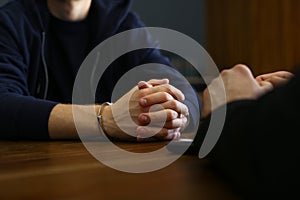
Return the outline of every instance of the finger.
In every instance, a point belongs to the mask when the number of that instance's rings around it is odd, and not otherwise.
[[[180,101],[184,101],[185,97],[183,93],[178,89],[171,85],[167,84],[162,84],[164,85],[159,85],[154,87],[148,88],[146,88],[140,91],[140,94],[141,98],[148,95],[160,92],[165,92],[169,94],[174,98]]]
[[[263,80],[264,82],[264,78],[261,76],[259,76],[255,78],[258,83],[262,82]]]
[[[274,88],[273,84],[271,82],[267,81],[262,81],[258,84],[260,84],[261,88],[263,91],[262,93],[264,94],[273,90]]]
[[[138,84],[138,88],[141,90],[142,89],[149,88],[153,87],[153,85],[144,81],[140,81]]]
[[[145,126],[146,125],[150,124],[151,121],[151,125],[151,126],[164,127],[162,128],[170,129],[174,129],[178,128],[183,129],[186,127],[188,120],[186,116],[180,115],[183,117],[179,118],[178,118],[167,121],[163,124],[163,120],[158,122],[152,121],[151,120],[150,117],[146,116],[142,114],[139,118],[139,120],[140,124]]]
[[[202,101],[201,116],[200,114],[201,118],[206,118],[211,112],[211,103],[210,94],[208,88],[206,88],[202,93],[202,99],[201,103]]]
[[[181,134],[180,132],[176,130],[176,131],[169,132],[167,136],[163,137],[156,137],[155,135],[155,138],[163,140],[171,140],[176,139],[176,140],[180,138]]]
[[[173,120],[167,121],[163,124],[161,123],[163,122],[153,122],[152,121],[151,126],[162,127],[168,129],[173,129],[180,128],[180,130],[184,130],[186,127],[188,123],[188,118],[184,116],[185,117],[179,118],[177,118]],[[149,125],[150,122],[149,121],[151,120],[147,120],[147,121],[148,122],[144,121],[139,124],[145,126],[148,125]]]
[[[169,79],[151,79],[153,80],[150,80],[147,82],[153,86],[156,86],[165,84],[169,84]]]
[[[181,135],[181,134],[178,130],[178,132],[173,133],[173,139],[170,140],[176,140],[180,139]]]
[[[182,117],[184,118],[179,118],[169,121],[166,122],[164,126],[164,128],[169,129],[174,129],[178,128],[183,129],[186,127],[187,123],[187,121],[188,121],[186,117]]]
[[[268,76],[266,78],[276,77],[280,77],[285,79],[289,79],[293,77],[294,75],[293,73],[286,71],[279,71],[277,72],[276,72],[268,74]]]
[[[168,84],[169,84],[169,80],[167,79],[153,79],[147,82],[143,81],[140,81],[138,84],[139,89],[151,88],[151,87],[159,85]]]
[[[149,107],[153,105],[163,103],[167,101],[173,100],[174,99],[169,93],[165,92],[156,92],[158,93],[154,93],[146,96],[140,99],[140,105],[144,107]]]
[[[288,79],[284,77],[273,76],[275,77],[271,77],[271,78],[266,80],[266,81],[271,83],[271,85],[272,83],[274,87],[276,87],[286,83],[286,81],[287,83],[289,79]]]
[[[270,78],[273,74],[274,73],[267,73],[269,74],[265,74],[257,76],[256,79],[258,81],[265,81],[265,80]]]
[[[185,116],[189,116],[189,110],[187,106],[183,103],[175,100],[170,100],[172,101],[168,101],[161,104],[162,107],[166,109],[170,109],[175,111]]]
[[[151,106],[155,104],[162,103],[173,99],[174,97],[174,92],[172,92],[164,87],[156,86],[157,87],[149,88],[145,89],[141,91],[140,97],[141,97],[140,101],[140,105],[143,107]],[[178,95],[178,96],[174,98],[179,101],[184,101],[185,98],[183,93],[179,90],[175,89],[175,93],[179,94]]]
[[[179,113],[179,114],[183,114],[185,116],[189,116],[189,110],[187,106],[181,102],[178,101],[173,99],[174,100],[167,101],[163,103],[159,104],[157,103],[152,106],[151,107],[151,112],[160,111],[166,109],[170,109],[175,111]],[[144,111],[142,112],[149,112],[150,107],[143,109]]]
[[[155,112],[143,113],[139,115],[138,120],[141,124],[146,124],[153,123],[158,124],[156,123],[162,124],[162,122],[167,122],[175,119],[179,117],[179,114],[175,111],[168,109],[164,109],[166,110],[157,111]]]
[[[273,77],[280,77],[286,79],[291,79],[294,75],[293,73],[286,71],[279,71],[277,72],[269,73],[261,75],[256,77],[256,80],[260,81],[264,81]]]
[[[137,128],[137,132],[136,130],[138,136],[137,137],[139,141],[147,141],[150,139],[148,138],[155,138],[161,140],[172,140],[172,139],[180,137],[180,133],[179,129],[169,129],[154,127],[147,127],[141,126]]]

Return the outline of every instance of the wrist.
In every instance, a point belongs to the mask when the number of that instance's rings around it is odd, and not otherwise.
[[[104,105],[103,103],[99,109],[98,117],[98,121],[103,133],[107,135],[108,137],[112,137],[117,134],[120,130],[119,131],[113,117],[111,104],[109,103],[104,103]],[[100,116],[100,120],[99,118]]]
[[[102,114],[101,123],[101,128],[103,132],[107,135],[110,135],[111,125],[112,127],[111,122],[111,107],[110,105],[106,105],[102,104],[101,107],[102,111],[101,116]]]

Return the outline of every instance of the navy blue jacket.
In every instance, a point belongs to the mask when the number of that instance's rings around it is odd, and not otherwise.
[[[48,130],[48,121],[50,113],[54,106],[61,102],[47,100],[48,74],[47,64],[49,59],[47,52],[47,37],[50,14],[45,0],[15,0],[2,7],[0,11],[0,139],[49,139]],[[126,30],[144,26],[139,17],[130,11],[131,0],[94,0],[92,4],[91,13],[93,21],[92,25],[94,33],[91,39],[94,47],[109,37]],[[168,60],[164,57],[156,50],[145,50],[122,57],[120,61],[116,61],[101,80],[105,89],[101,90],[99,102],[110,101],[112,91],[119,78],[133,67],[146,63],[160,63],[171,66]],[[152,78],[159,78],[156,75]],[[73,103],[71,102],[62,102],[65,103]]]

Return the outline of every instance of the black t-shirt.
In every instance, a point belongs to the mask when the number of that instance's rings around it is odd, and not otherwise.
[[[89,21],[87,17],[85,20],[75,22],[63,21],[53,16],[51,16],[49,27],[47,47],[48,53],[49,86],[48,94],[47,99],[63,103],[71,103],[73,87],[77,72],[82,63],[89,52],[89,34],[90,36]]]

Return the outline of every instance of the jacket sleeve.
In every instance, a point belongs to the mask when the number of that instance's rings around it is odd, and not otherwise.
[[[264,197],[271,198],[299,196],[297,182],[299,175],[299,161],[300,157],[299,144],[299,126],[300,120],[299,116],[300,110],[299,104],[300,98],[299,90],[300,86],[299,76],[288,84],[270,93],[255,101],[239,101],[231,103],[227,106],[227,114],[225,124],[221,136],[213,149],[207,157],[221,174],[247,199],[261,199]],[[199,130],[194,146],[194,153],[198,152],[201,145],[210,120],[206,120]]]
[[[25,31],[16,26],[17,22],[8,15],[8,14],[1,10],[0,17],[0,139],[18,140],[19,139],[36,139],[38,140],[49,139],[48,132],[48,121],[49,115],[52,109],[57,103],[37,99],[31,96],[28,87],[28,73],[30,66],[30,61],[29,56],[25,53],[26,49]]]

